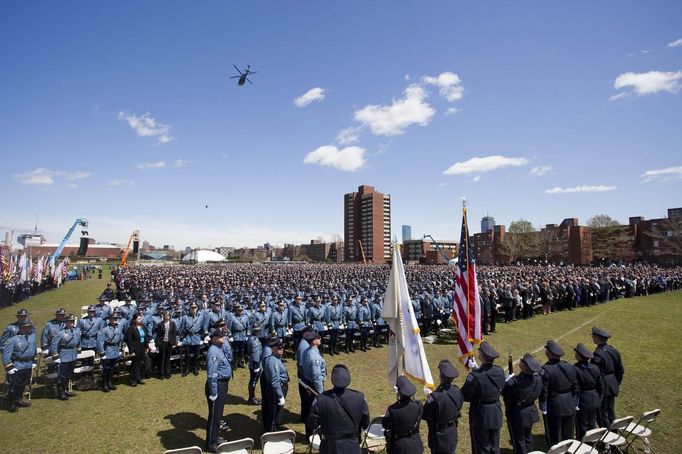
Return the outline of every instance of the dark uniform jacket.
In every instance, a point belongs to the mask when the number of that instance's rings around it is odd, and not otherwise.
[[[321,427],[321,442],[319,452],[323,454],[357,454],[361,452],[359,441],[359,433],[361,429],[366,429],[369,424],[369,413],[367,404],[363,393],[349,389],[340,389],[336,388],[319,394],[314,401],[308,420],[310,427]],[[346,406],[350,415],[344,409],[341,402]]]
[[[536,422],[540,420],[536,406],[536,402],[542,391],[542,380],[539,375],[521,374],[507,381],[503,390],[503,394],[505,405],[507,418],[511,420],[518,421],[522,427],[529,428]]]
[[[404,398],[388,407],[386,414],[382,419],[382,424],[385,430],[386,439],[388,444],[387,452],[390,454],[415,454],[423,452],[423,446],[419,432],[419,427],[422,417],[422,406],[420,402],[409,398]]]
[[[546,409],[548,414],[558,416],[570,416],[575,414],[576,410],[578,391],[575,367],[564,361],[553,359],[543,365],[540,374],[542,378],[543,387],[542,392],[539,398],[541,408]]]
[[[583,410],[594,410],[600,408],[602,391],[603,393],[603,388],[601,372],[596,365],[586,362],[581,361],[574,365],[577,375],[577,379],[579,398],[578,407]]]
[[[462,393],[465,401],[470,402],[469,419],[471,427],[476,427],[485,430],[493,430],[501,428],[502,424],[502,411],[499,399],[500,395],[505,383],[505,374],[501,367],[491,364],[485,364],[480,367],[470,372],[462,388]]]
[[[599,367],[603,376],[603,395],[607,397],[618,396],[620,383],[622,382],[624,371],[620,353],[612,346],[608,344],[604,344],[598,346],[594,352],[592,363]]]
[[[428,446],[434,452],[454,452],[456,448],[458,439],[457,430],[458,420],[464,399],[461,391],[457,386],[449,384],[445,385],[442,384],[428,396],[423,411],[423,419],[428,423]]]

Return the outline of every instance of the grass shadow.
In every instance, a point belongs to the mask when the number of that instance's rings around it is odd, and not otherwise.
[[[189,446],[203,446],[205,441],[192,432],[194,430],[204,428],[206,424],[206,419],[195,413],[182,412],[174,414],[169,414],[163,418],[167,420],[173,425],[173,429],[160,431],[157,434],[161,443],[165,449],[176,449]]]

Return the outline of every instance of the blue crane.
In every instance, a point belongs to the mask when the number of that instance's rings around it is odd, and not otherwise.
[[[449,263],[450,259],[445,253],[441,246],[440,245],[431,235],[427,234],[423,235],[424,240],[426,238],[430,238],[435,245],[437,249],[443,257],[446,265]]]
[[[56,261],[59,257],[64,247],[78,225],[83,226],[81,227],[87,228],[89,222],[85,219],[79,219],[76,219],[67,233],[50,259],[50,266],[54,267]],[[88,234],[85,230],[83,234]]]

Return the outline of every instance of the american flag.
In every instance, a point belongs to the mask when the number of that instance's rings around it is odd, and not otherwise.
[[[475,345],[481,342],[483,338],[482,329],[482,314],[476,276],[473,251],[469,242],[466,208],[463,208],[462,228],[461,232],[460,247],[456,268],[453,314],[457,327],[457,345],[459,352],[459,359],[466,366],[469,358],[473,353]]]

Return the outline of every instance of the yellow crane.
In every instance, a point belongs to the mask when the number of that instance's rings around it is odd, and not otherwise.
[[[125,249],[122,253],[121,260],[121,266],[126,268],[127,264],[127,258],[130,248],[131,244],[135,241],[139,241],[139,230],[135,230],[131,235]]]

